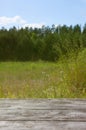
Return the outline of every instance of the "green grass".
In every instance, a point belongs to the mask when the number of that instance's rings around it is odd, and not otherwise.
[[[86,98],[86,48],[84,51],[80,52],[77,58],[75,58],[72,56],[68,59],[61,60],[57,63],[45,62],[39,61],[41,62],[1,62],[0,65],[0,98]]]

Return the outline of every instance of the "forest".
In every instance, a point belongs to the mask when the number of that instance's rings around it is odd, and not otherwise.
[[[86,23],[83,28],[79,25],[78,24],[74,26],[68,26],[64,25],[62,26],[58,26],[52,25],[51,27],[47,26],[42,26],[42,28],[20,28],[13,27],[9,29],[5,29],[4,26],[0,31],[0,98],[54,98],[86,98]]]
[[[30,27],[29,29],[29,27],[17,29],[16,27],[13,27],[8,30],[3,27],[0,30],[0,61],[36,61],[40,60],[47,61],[58,61],[61,56],[67,56],[71,53],[75,53],[77,54],[79,50],[86,48],[86,23],[83,28],[78,24],[74,26],[65,26],[67,25],[58,26],[56,27],[53,23],[52,27],[47,26],[43,25],[42,28],[34,28],[34,29]]]

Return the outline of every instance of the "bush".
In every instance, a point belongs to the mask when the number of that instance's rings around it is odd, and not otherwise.
[[[70,90],[75,93],[80,95],[80,94],[84,93],[82,94],[86,93],[86,49],[82,50],[84,51],[79,52],[78,56],[77,57],[75,61],[75,59],[69,63],[68,62],[68,66],[66,76],[67,81],[69,86],[70,86]]]

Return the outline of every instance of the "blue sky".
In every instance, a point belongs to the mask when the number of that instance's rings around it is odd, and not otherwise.
[[[82,27],[86,22],[86,0],[0,0],[0,29],[3,25],[3,27],[10,27],[14,26],[25,27],[25,26],[40,27],[43,25],[47,25],[51,26],[53,24],[57,25],[61,25],[65,24],[69,26],[69,25],[73,25],[80,24]]]

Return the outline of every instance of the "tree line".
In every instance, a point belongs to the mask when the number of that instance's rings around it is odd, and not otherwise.
[[[42,28],[27,28],[29,27],[18,29],[15,27],[11,28],[8,30],[3,27],[4,28],[0,29],[0,61],[35,61],[39,60],[50,61],[57,61],[62,55],[66,55],[72,52],[76,52],[81,49],[86,48],[86,23],[83,28],[83,30],[80,25],[76,24],[78,25],[72,26],[66,26],[66,25],[54,27],[56,26],[54,25],[51,26],[53,27],[45,26],[43,24]]]

